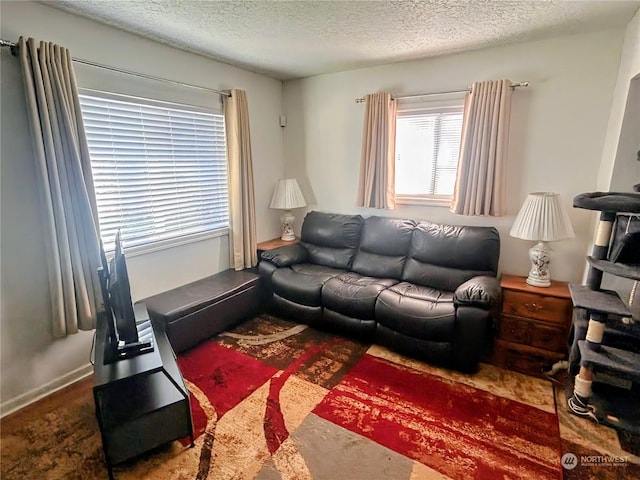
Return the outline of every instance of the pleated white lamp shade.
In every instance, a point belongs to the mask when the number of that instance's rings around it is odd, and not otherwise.
[[[575,237],[574,231],[567,213],[561,203],[559,194],[547,192],[535,192],[528,195],[518,214],[510,231],[510,236],[527,240],[542,241],[554,241]]]
[[[270,208],[289,210],[295,208],[306,207],[306,201],[301,191],[296,179],[280,179],[277,185],[271,200]]]

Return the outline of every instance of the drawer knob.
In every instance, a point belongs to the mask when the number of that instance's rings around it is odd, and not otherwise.
[[[541,305],[534,303],[525,303],[525,306],[529,311],[534,312],[541,310],[543,307],[543,305]]]

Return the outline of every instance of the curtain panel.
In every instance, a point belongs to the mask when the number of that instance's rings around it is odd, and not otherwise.
[[[397,101],[391,97],[391,93],[376,93],[367,95],[365,100],[366,104],[364,118],[357,206],[382,209],[395,209],[395,144]]]
[[[463,215],[502,216],[506,214],[506,159],[508,143],[510,110],[512,89],[510,80],[475,82],[465,100],[461,142],[456,181],[450,210],[454,213]]]
[[[102,298],[96,270],[100,263],[99,248],[99,226],[89,153],[82,120],[76,81],[71,56],[66,48],[43,42],[37,43],[31,38],[27,40],[21,37],[18,43],[19,56],[24,86],[35,161],[40,189],[42,217],[53,321],[53,334],[58,337],[95,328],[97,302]]]
[[[247,96],[244,90],[232,89],[230,97],[223,97],[227,145],[229,205],[230,215],[229,223],[230,235],[231,267],[237,270],[254,267],[257,263],[256,220],[253,166]]]

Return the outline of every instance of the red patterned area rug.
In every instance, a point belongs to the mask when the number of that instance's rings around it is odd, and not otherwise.
[[[559,464],[560,440],[557,417],[553,414],[478,389],[422,372],[416,372],[366,354],[335,388],[331,390],[313,412],[321,417],[370,439],[453,478],[558,478],[560,474]]]
[[[192,409],[197,439],[197,478],[252,479],[339,479],[346,478],[411,480],[425,478],[480,479],[517,478],[561,479],[559,422],[554,410],[548,411],[430,372],[428,367],[415,368],[416,363],[391,354],[381,357],[383,350],[267,316],[262,316],[181,356],[178,362],[193,394]],[[125,473],[153,478],[155,461],[150,460]],[[175,475],[179,475],[187,465],[176,465]],[[550,386],[547,391],[549,401],[554,402]]]

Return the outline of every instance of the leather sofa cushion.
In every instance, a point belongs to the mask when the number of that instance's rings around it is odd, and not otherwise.
[[[496,276],[500,249],[500,241],[498,231],[492,227],[484,227],[441,225],[421,220],[417,225],[412,235],[409,257],[405,264],[401,280],[420,285],[448,291],[453,291],[461,284],[475,276]]]
[[[333,311],[327,308],[323,308],[323,317],[321,327],[335,331],[341,334],[353,335],[360,339],[367,341],[372,341],[376,331],[376,323],[374,319],[362,319],[356,318]]]
[[[361,231],[364,219],[359,215],[346,215],[334,214],[312,211],[306,215],[303,223],[301,235],[301,243],[308,251],[308,262],[335,268],[349,269],[357,248],[359,244]]]
[[[443,342],[433,341],[426,339],[420,339],[394,331],[380,324],[377,324],[375,337],[376,343],[387,346],[405,355],[411,356],[434,364],[450,366],[452,358],[452,343],[448,341]]]
[[[353,262],[351,270],[366,276],[393,278],[400,279],[401,277],[406,257],[408,255],[413,233],[416,223],[411,220],[373,216],[365,219],[360,241],[360,245]]]
[[[308,306],[321,306],[321,291],[325,281],[345,271],[309,264],[300,264],[294,266],[296,270],[289,268],[280,268],[275,270],[271,278],[271,286],[274,293],[289,301]]]
[[[307,275],[323,276],[327,279],[347,272],[346,270],[327,267],[322,265],[318,265],[307,263],[292,265],[291,268],[294,272]]]
[[[261,255],[261,259],[266,260],[278,267],[285,267],[300,263],[306,262],[308,258],[308,250],[299,244],[292,245],[288,245],[271,250],[264,251]]]
[[[459,269],[492,272],[496,275],[500,249],[500,240],[496,228],[489,227],[441,225],[421,220],[413,231],[409,256],[414,259],[424,263],[429,263]]]
[[[478,276],[490,276],[492,272],[454,269],[444,266],[440,266],[428,263],[423,263],[410,258],[406,262],[402,277],[402,280],[418,285],[428,287],[435,288],[442,291],[453,292],[462,284],[468,280]]]
[[[327,308],[339,313],[352,317],[362,319],[373,319],[374,317],[376,299],[381,292],[388,287],[398,282],[394,279],[375,278],[363,276],[352,272],[348,272],[327,280],[322,290],[322,305]]]
[[[356,249],[342,248],[340,249],[301,242],[301,245],[305,247],[309,253],[308,256],[308,261],[312,263],[333,268],[344,269],[348,269],[352,262]]]
[[[475,277],[470,281],[464,283],[459,286],[454,293],[454,304],[457,306],[471,306],[486,309],[491,309],[499,304],[501,295],[501,288],[498,279],[494,277],[484,276]]]
[[[436,289],[420,286],[405,282],[401,282],[381,292],[376,302],[375,315],[378,323],[392,330],[414,338],[443,342],[451,342],[453,338],[456,315],[455,307],[453,301],[453,293],[440,291]]]
[[[374,254],[360,250],[356,255],[353,263],[352,270],[357,273],[366,276],[383,278],[385,277],[400,280],[406,260],[406,256],[386,256]]]
[[[300,304],[283,298],[276,294],[274,294],[272,298],[272,303],[271,307],[273,312],[278,314],[285,318],[291,319],[298,323],[302,323],[317,327],[322,325],[324,307],[318,306],[309,306]]]
[[[337,248],[350,248],[354,249],[358,247],[362,226],[364,219],[359,215],[345,215],[311,211],[305,217],[302,228],[301,237],[301,241],[314,244]]]

